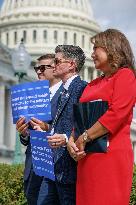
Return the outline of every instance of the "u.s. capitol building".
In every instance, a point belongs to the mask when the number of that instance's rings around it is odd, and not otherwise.
[[[0,81],[0,131],[0,154],[7,156],[4,160],[8,159],[8,156],[14,150],[15,140],[15,125],[12,124],[10,104],[10,86],[18,82],[14,75],[14,70],[11,63],[11,57],[12,49],[16,47],[20,42],[23,37],[27,51],[31,54],[33,61],[38,57],[46,53],[50,53],[54,52],[54,48],[59,44],[68,44],[79,45],[84,51],[87,57],[85,65],[83,70],[81,73],[82,78],[89,81],[97,77],[99,74],[94,68],[93,64],[90,58],[92,49],[91,47],[90,38],[98,32],[100,31],[100,27],[96,22],[93,16],[92,8],[89,0],[35,0],[31,1],[27,0],[4,0],[0,12]],[[36,76],[33,71],[32,66],[28,71],[27,80],[34,79]],[[134,134],[135,132],[135,126],[133,126]]]

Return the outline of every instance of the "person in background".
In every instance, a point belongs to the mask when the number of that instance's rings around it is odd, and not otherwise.
[[[71,45],[58,45],[55,50],[56,54],[55,57],[55,61],[54,76],[58,77],[62,80],[63,84],[63,91],[58,101],[57,108],[58,109],[56,114],[55,119],[52,124],[52,130],[54,131],[54,135],[49,137],[48,140],[49,143],[54,152],[54,165],[55,181],[52,182],[48,188],[48,196],[46,190],[46,179],[43,180],[39,194],[38,205],[75,205],[76,179],[76,163],[70,156],[67,150],[66,144],[71,134],[73,126],[73,104],[78,102],[81,95],[86,85],[85,81],[82,81],[78,74],[82,68],[84,64],[85,60],[85,56],[83,51],[80,47]]]
[[[74,159],[78,161],[76,195],[76,205],[128,205],[129,203],[132,182],[133,168],[133,155],[132,146],[130,138],[130,126],[133,115],[133,110],[136,100],[136,77],[134,69],[135,68],[134,61],[134,57],[129,42],[123,33],[115,29],[110,29],[99,33],[92,37],[90,41],[94,44],[92,58],[96,68],[103,72],[103,75],[89,83],[85,89],[80,99],[80,103],[88,102],[100,99],[108,102],[109,107],[105,114],[101,116],[95,124],[84,132],[77,140],[74,140],[74,133],[70,138],[68,145],[69,152]],[[109,144],[107,153],[92,153],[86,154],[84,150],[86,143],[91,141],[109,132]]]
[[[20,139],[22,144],[26,146],[27,146],[26,153],[25,167],[24,174],[24,191],[29,205],[37,205],[37,200],[39,191],[43,178],[35,174],[33,170],[32,163],[32,157],[30,139],[29,132],[28,128],[30,128],[30,123],[25,123],[25,119],[26,118],[22,117],[17,121],[16,126],[16,128],[20,134]],[[41,80],[49,80],[50,84],[50,89],[51,108],[52,120],[56,112],[56,107],[53,105],[57,103],[56,102],[60,94],[61,90],[61,85],[62,83],[59,78],[57,78],[53,76],[54,62],[55,55],[53,54],[46,54],[36,59],[38,60],[37,65],[34,69],[40,81]],[[34,118],[33,121],[33,125],[35,125],[38,123],[44,127],[46,126],[46,124],[39,120]]]

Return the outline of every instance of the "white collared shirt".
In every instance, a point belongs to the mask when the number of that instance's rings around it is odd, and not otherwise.
[[[64,85],[63,85],[66,90],[68,90],[69,87],[72,82],[78,75],[77,74],[73,76],[68,79]]]
[[[62,81],[59,81],[59,82],[49,88],[50,94],[50,99],[51,101],[53,97],[62,84]]]

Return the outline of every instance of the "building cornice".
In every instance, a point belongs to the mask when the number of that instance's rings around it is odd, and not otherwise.
[[[95,22],[91,21],[82,21],[84,20],[80,21],[81,20],[77,21],[72,21],[71,18],[69,22],[67,18],[66,20],[64,19],[60,19],[59,23],[58,21],[57,23],[56,19],[48,19],[46,22],[46,19],[26,19],[28,18],[18,21],[16,20],[12,21],[2,22],[0,23],[0,27],[1,29],[10,27],[22,25],[26,25],[26,26],[30,24],[43,24],[44,22],[44,25],[53,24],[51,25],[55,24],[55,28],[58,25],[65,25],[65,27],[67,26],[71,26],[77,28],[89,30],[89,31],[100,32],[101,29],[100,28]]]
[[[0,25],[1,29],[3,27],[12,26],[16,24],[20,24],[39,23],[43,23],[43,22],[47,24],[47,23],[64,24],[69,26],[73,26],[80,27],[87,29],[91,29],[90,28],[98,32],[100,31],[100,27],[99,26],[94,20],[94,19],[89,17],[89,15],[77,10],[68,9],[64,8],[63,9],[59,8],[51,7],[29,7],[27,8],[17,9],[10,12],[6,15],[1,16],[0,19]]]
[[[91,17],[89,18],[93,18],[93,13],[89,0],[82,0],[84,1],[78,0],[77,1],[73,0],[69,1],[69,0],[47,0],[35,0],[31,1],[25,0],[4,0],[3,4],[1,8],[1,16],[5,16],[10,14],[17,13],[25,12],[29,13],[32,11],[47,11],[45,12],[49,11],[56,12],[54,11],[65,12],[66,10],[66,13],[71,12],[81,13],[81,15],[87,15]]]

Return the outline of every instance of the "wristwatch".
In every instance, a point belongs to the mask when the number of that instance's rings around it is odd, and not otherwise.
[[[91,140],[88,135],[87,131],[86,129],[82,135],[83,137],[83,142],[87,142],[91,141]]]

